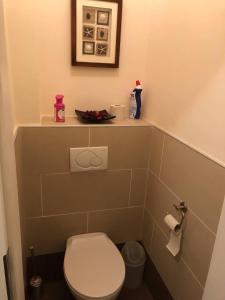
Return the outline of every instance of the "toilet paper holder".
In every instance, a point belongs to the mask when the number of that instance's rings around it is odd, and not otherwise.
[[[176,231],[179,231],[181,229],[185,219],[185,216],[188,210],[188,208],[185,203],[186,202],[180,202],[179,205],[173,204],[174,208],[180,213],[181,217],[180,223],[176,226]]]

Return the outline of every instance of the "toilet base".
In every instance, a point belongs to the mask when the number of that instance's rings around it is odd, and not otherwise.
[[[77,296],[74,296],[76,300],[88,300],[92,298],[81,298]],[[104,298],[104,300],[109,300],[107,299],[112,300],[116,300],[118,296],[117,294],[116,296],[115,296],[112,298]],[[94,300],[102,300],[102,298],[97,299],[99,298],[94,298]]]
[[[76,300],[116,300],[119,295],[122,288],[122,286],[117,292],[112,295],[107,296],[102,298],[95,298],[85,297],[81,297],[73,292],[73,291],[70,290],[72,294]]]

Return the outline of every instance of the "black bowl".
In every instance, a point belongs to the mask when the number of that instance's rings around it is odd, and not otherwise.
[[[96,113],[93,111],[85,111],[75,110],[75,112],[79,120],[86,122],[93,123],[101,123],[115,118],[117,116],[113,116],[106,111],[108,110],[104,110],[98,111]],[[99,114],[96,114],[97,113]]]

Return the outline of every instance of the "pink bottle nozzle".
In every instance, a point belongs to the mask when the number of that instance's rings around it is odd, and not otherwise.
[[[56,95],[56,98],[55,96],[57,103],[62,103],[63,101],[64,95]]]

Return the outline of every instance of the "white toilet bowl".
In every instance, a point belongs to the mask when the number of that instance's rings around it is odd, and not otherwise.
[[[64,274],[68,285],[75,298],[79,300],[112,300],[116,299],[122,287],[125,277],[125,267],[123,259],[119,251],[106,234],[102,233],[93,233],[91,234],[86,234],[74,236],[67,240],[67,246],[64,261]]]

